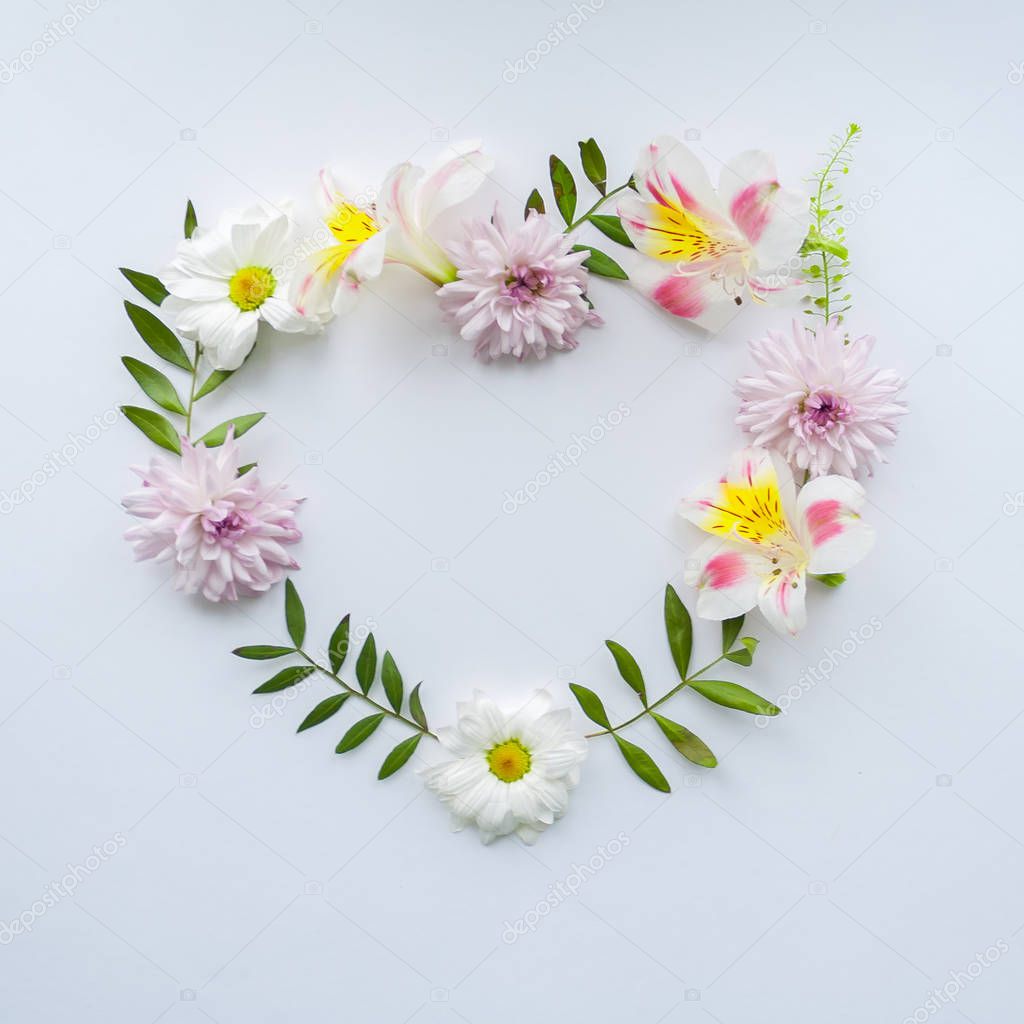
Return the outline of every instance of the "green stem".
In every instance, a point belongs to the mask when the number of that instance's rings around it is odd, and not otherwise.
[[[568,234],[587,220],[593,214],[597,212],[606,201],[629,187],[628,180],[626,183],[601,196],[595,204],[588,209],[585,213],[570,224],[565,228],[564,233]]]
[[[644,708],[641,712],[617,726],[585,735],[585,738],[590,739],[605,735],[610,735],[619,731],[634,723],[669,700],[684,688],[692,681],[699,679],[702,675],[725,658],[725,652],[715,659],[683,680],[675,687],[656,701]]]
[[[348,684],[336,673],[314,660],[304,651],[300,649],[297,652],[305,661],[319,672],[331,679],[351,695],[360,698],[381,712],[409,727],[415,731],[436,740],[439,739],[435,733],[401,714],[379,703],[371,698],[361,690]]]
[[[194,358],[192,368],[189,398],[186,417],[186,436],[191,442],[191,425],[193,408],[195,401],[195,396],[197,388],[198,371],[200,358],[200,346],[198,340],[195,344]]]
[[[827,324],[830,319],[830,302],[831,284],[829,278],[829,270],[828,257],[826,253],[822,250],[821,257],[824,285],[824,317]]]
[[[856,134],[852,125],[842,143],[837,146],[828,162],[818,177],[818,188],[815,203],[816,232],[818,237],[822,237],[822,232],[825,222],[825,217],[822,211],[822,204],[824,195],[829,178],[837,164],[849,148],[852,140]],[[823,274],[824,294],[824,305],[823,309],[825,321],[829,323],[831,308],[831,287],[829,262],[827,252],[823,249],[820,253]]]

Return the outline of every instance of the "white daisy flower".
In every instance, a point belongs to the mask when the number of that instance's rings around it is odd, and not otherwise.
[[[484,843],[513,832],[531,845],[543,830],[567,811],[569,790],[579,782],[579,766],[588,752],[585,738],[570,727],[571,712],[567,707],[551,711],[551,695],[538,689],[527,704],[514,714],[506,714],[481,692],[476,690],[472,701],[457,704],[458,724],[437,730],[440,742],[456,759],[422,770],[425,783],[451,812],[453,829],[457,831],[469,823],[477,825]]]
[[[301,315],[288,299],[293,268],[297,265],[294,225],[286,212],[260,205],[241,212],[227,212],[213,229],[196,228],[191,238],[180,242],[174,259],[161,278],[170,293],[163,307],[172,313],[177,330],[188,339],[199,341],[210,364],[218,370],[237,370],[255,344],[259,322],[264,321],[276,330],[288,333],[315,333],[322,329],[323,319]]]

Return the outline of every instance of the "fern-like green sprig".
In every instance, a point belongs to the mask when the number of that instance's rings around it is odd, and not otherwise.
[[[801,251],[806,259],[804,270],[811,282],[821,290],[821,295],[808,296],[812,306],[804,311],[813,316],[820,316],[827,322],[834,317],[841,321],[844,313],[850,309],[850,293],[838,294],[848,274],[849,256],[844,240],[845,228],[836,222],[836,214],[844,208],[837,187],[838,176],[848,173],[854,145],[863,131],[859,125],[851,123],[844,133],[831,136],[829,150],[822,155],[826,160],[820,171],[808,180],[816,187],[811,202],[812,224]]]

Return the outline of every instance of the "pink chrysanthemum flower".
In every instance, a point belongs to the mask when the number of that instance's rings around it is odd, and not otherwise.
[[[190,594],[199,593],[211,601],[231,600],[264,592],[281,580],[286,570],[299,568],[283,546],[302,539],[293,517],[300,500],[283,495],[284,486],[262,487],[255,467],[238,476],[239,450],[231,432],[220,448],[195,447],[183,438],[181,462],[163,458],[152,458],[149,468],[133,467],[143,481],[143,487],[122,499],[127,512],[144,521],[130,528],[125,535],[134,547],[136,560],[174,561],[176,587]]]
[[[475,354],[491,360],[508,354],[520,359],[532,353],[543,359],[548,349],[569,350],[577,347],[576,330],[586,324],[601,324],[601,319],[591,311],[584,296],[589,274],[582,265],[588,252],[572,253],[572,241],[545,217],[532,210],[523,224],[510,228],[497,210],[491,222],[476,222],[468,226],[465,242],[452,247],[459,279],[444,286],[438,293],[444,314],[458,325],[462,337],[475,344]]]
[[[906,383],[894,370],[879,370],[867,365],[875,340],[871,335],[848,341],[834,322],[813,331],[794,320],[791,334],[770,330],[765,338],[750,342],[750,351],[765,375],[743,377],[737,382],[736,393],[742,400],[736,422],[752,435],[752,445],[774,448],[793,466],[814,476],[836,474],[853,477],[863,468],[870,473],[873,461],[886,461],[880,449],[896,438],[898,417],[906,413],[906,404],[896,397]]]

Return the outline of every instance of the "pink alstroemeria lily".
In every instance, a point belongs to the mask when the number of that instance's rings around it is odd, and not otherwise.
[[[339,189],[328,169],[319,172],[319,191],[325,223],[333,243],[307,257],[303,271],[296,276],[293,300],[296,307],[310,315],[328,316],[345,312],[354,304],[360,285],[380,275],[385,264],[398,262],[416,271],[438,286],[455,280],[458,272],[445,251],[428,231],[441,213],[476,193],[494,164],[475,142],[451,147],[430,171],[407,162],[392,168],[373,202],[363,202]]]
[[[666,310],[713,330],[723,325],[746,297],[762,302],[800,281],[787,264],[798,252],[811,225],[808,195],[779,186],[773,157],[761,151],[743,152],[722,169],[717,193],[702,163],[686,145],[671,137],[661,136],[643,150],[635,172],[636,193],[627,193],[617,206],[623,227],[637,249],[656,262],[632,277],[637,285]]]
[[[741,615],[757,605],[775,630],[795,634],[806,624],[805,592],[808,574],[843,573],[864,558],[874,542],[874,531],[858,514],[865,500],[862,486],[849,478],[833,475],[816,477],[797,492],[787,465],[762,448],[748,448],[735,455],[725,476],[682,502],[681,515],[713,536],[697,551],[685,574],[686,583],[698,589],[697,614],[706,619],[721,620]]]

